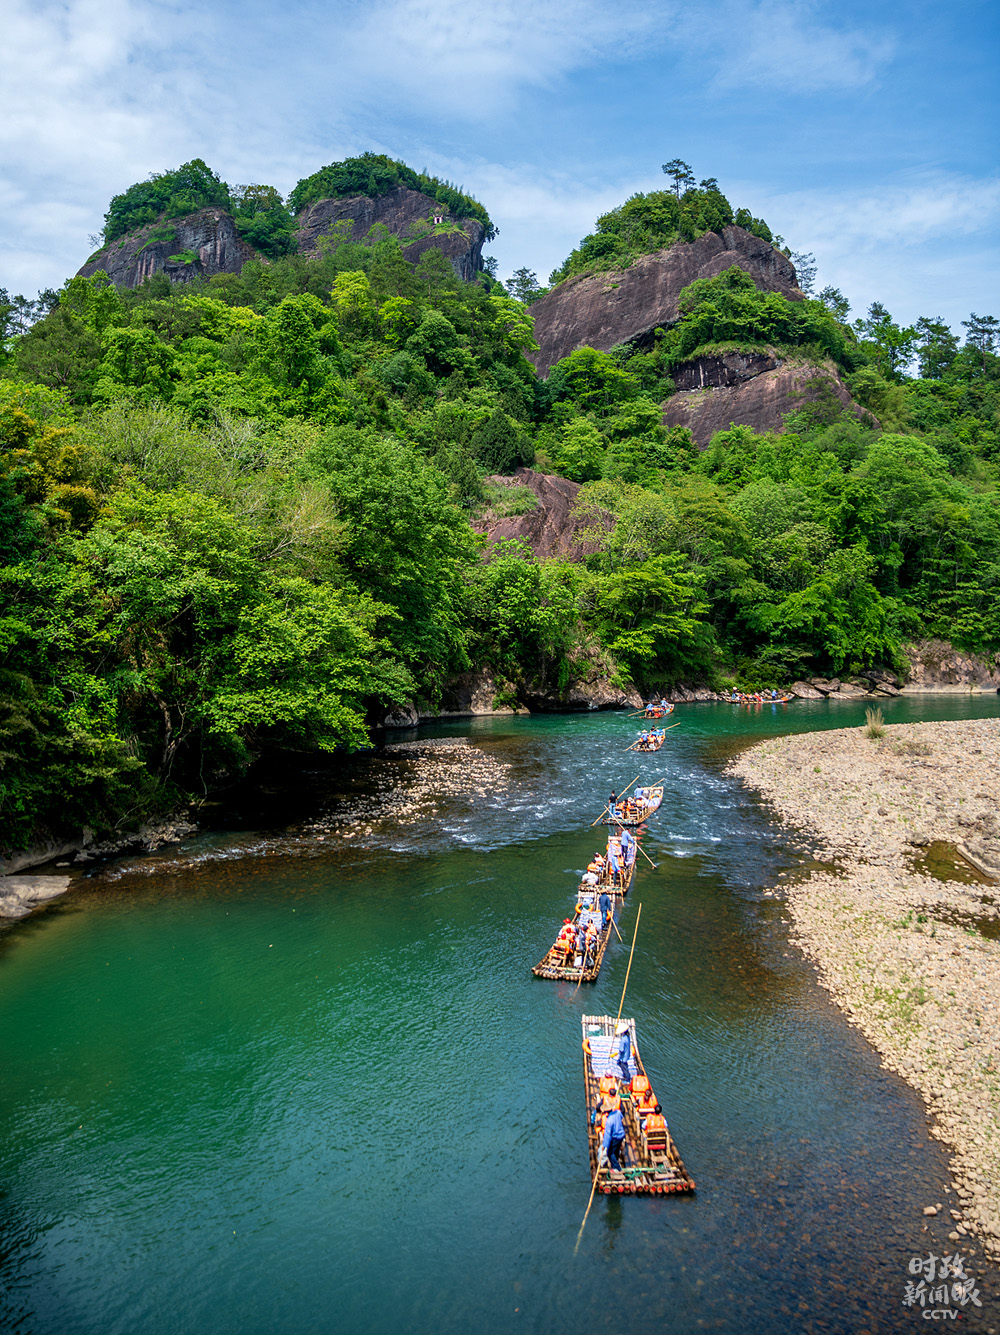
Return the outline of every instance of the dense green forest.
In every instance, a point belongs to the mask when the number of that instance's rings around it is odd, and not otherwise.
[[[475,665],[493,668],[505,699],[527,688],[562,686],[592,663],[644,687],[695,679],[750,686],[901,661],[907,638],[937,634],[975,651],[1000,647],[1000,465],[996,320],[971,316],[963,343],[938,319],[901,329],[877,303],[852,325],[835,299],[796,301],[760,292],[739,269],[686,289],[680,321],[645,350],[575,351],[540,382],[524,354],[533,348],[531,314],[487,275],[464,284],[436,249],[409,265],[397,240],[378,228],[365,244],[340,243],[316,259],[292,254],[175,288],[162,276],[133,291],[118,291],[101,276],[71,279],[29,330],[5,327],[0,399],[0,806],[5,843],[20,847],[43,831],[88,823],[104,830],[218,785],[270,747],[331,749],[364,745],[380,708],[415,697],[433,705],[449,675]],[[817,363],[814,385],[778,435],[734,426],[699,454],[688,432],[662,426],[660,403],[672,391],[671,368],[700,350],[762,345]],[[486,551],[468,521],[478,513],[515,513],[535,503],[526,489],[483,481],[531,462],[583,483],[579,504],[594,553],[582,561],[538,562],[524,545],[511,541]],[[838,368],[867,415],[844,414],[823,377]]]

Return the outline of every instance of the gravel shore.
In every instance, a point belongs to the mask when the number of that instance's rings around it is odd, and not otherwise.
[[[817,858],[832,867],[785,888],[797,943],[816,965],[823,985],[880,1052],[885,1066],[897,1072],[920,1092],[934,1116],[933,1134],[951,1147],[958,1208],[951,1210],[953,1243],[979,1241],[994,1259],[1000,1258],[1000,938],[1000,722],[988,720],[886,726],[882,738],[868,738],[865,727],[784,737],[754,746],[733,760],[728,769],[764,796],[785,821],[808,833],[818,844]],[[942,869],[951,853],[953,878],[941,879]],[[944,1210],[941,1202],[928,1202],[925,1214]]]

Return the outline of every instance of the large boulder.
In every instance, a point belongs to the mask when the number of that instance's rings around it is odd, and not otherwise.
[[[910,664],[908,678],[904,690],[908,693],[925,692],[973,692],[981,690],[1000,690],[1000,655],[982,656],[959,650],[946,641],[932,639],[914,642],[903,647]]]
[[[585,522],[572,514],[581,485],[563,477],[519,467],[511,477],[499,476],[485,479],[489,484],[527,486],[539,501],[535,508],[522,514],[499,518],[492,517],[489,513],[472,523],[473,528],[486,536],[491,544],[504,539],[520,539],[528,543],[537,558],[543,560],[557,557],[577,560],[598,550],[596,544],[581,541]]]
[[[93,255],[79,271],[79,275],[90,276],[102,269],[116,286],[134,288],[157,273],[165,273],[172,281],[181,282],[222,273],[239,273],[248,259],[261,258],[254,248],[239,238],[233,217],[220,207],[209,207],[181,218],[160,220],[109,243]]]
[[[729,226],[720,233],[710,232],[692,242],[679,242],[669,248],[640,257],[627,269],[570,277],[531,306],[539,352],[530,355],[540,375],[546,375],[552,366],[571,352],[586,345],[605,352],[620,342],[650,340],[656,328],[678,321],[680,291],[696,279],[712,278],[735,264],[749,273],[763,291],[777,291],[792,299],[801,299],[792,262],[770,244],[739,227]]]
[[[422,193],[401,186],[379,197],[358,196],[320,200],[304,209],[297,220],[300,254],[314,254],[328,236],[356,242],[364,241],[373,226],[382,225],[402,242],[405,258],[415,264],[427,250],[438,249],[448,258],[459,277],[472,282],[481,268],[481,252],[485,231],[483,225],[476,219],[452,220],[445,206]],[[435,226],[434,218],[443,220]]]
[[[663,424],[689,428],[697,444],[704,449],[716,432],[734,425],[746,425],[757,431],[782,431],[785,415],[821,400],[840,408],[850,410],[861,419],[875,421],[854,401],[833,364],[796,359],[783,360],[771,354],[729,354],[698,359],[675,370],[675,382],[680,390],[664,403]]]

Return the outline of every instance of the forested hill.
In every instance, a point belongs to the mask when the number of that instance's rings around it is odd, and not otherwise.
[[[497,234],[484,206],[452,183],[412,170],[403,163],[370,152],[325,167],[298,182],[285,203],[277,189],[265,184],[230,186],[200,158],[172,170],[154,174],[113,197],[106,214],[98,248],[78,272],[85,277],[104,271],[117,286],[134,287],[162,272],[174,282],[187,282],[221,273],[239,273],[248,259],[272,259],[333,248],[345,241],[363,241],[375,228],[399,237],[408,258],[415,263],[426,249],[441,249],[461,277],[471,282],[482,266],[481,246]]]
[[[535,351],[530,311],[485,274],[465,283],[436,248],[408,263],[399,239],[384,232],[310,256],[291,254],[176,286],[162,274],[130,291],[96,275],[71,279],[29,328],[22,300],[5,301],[0,426],[0,827],[8,847],[85,823],[105,829],[219,784],[268,749],[361,747],[388,705],[415,699],[434,705],[448,677],[473,665],[491,667],[503,702],[562,688],[593,666],[646,687],[693,679],[760,685],[879,663],[900,666],[907,638],[932,634],[985,653],[1000,647],[1000,526],[996,322],[971,316],[963,342],[934,318],[902,330],[878,304],[852,326],[836,302],[763,291],[738,267],[692,284],[681,294],[676,322],[642,348],[576,349],[540,381],[525,354]],[[860,419],[819,386],[793,405],[781,434],[731,427],[699,452],[688,431],[662,425],[677,366],[692,356],[754,346],[829,361],[867,411]],[[523,489],[483,483],[527,463],[577,481],[586,559],[540,561],[518,543],[483,551],[469,517],[517,513],[535,502]]]

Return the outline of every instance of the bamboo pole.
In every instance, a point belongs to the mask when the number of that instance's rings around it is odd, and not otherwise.
[[[621,1016],[634,952],[642,906],[640,901],[638,908],[633,939],[624,986],[618,1013],[615,1023],[616,1028]],[[599,1161],[598,1166],[594,1176],[589,1201],[580,1228],[574,1249],[574,1256],[577,1254],[595,1194],[601,1166]],[[609,1058],[611,1049],[609,1047]]]

